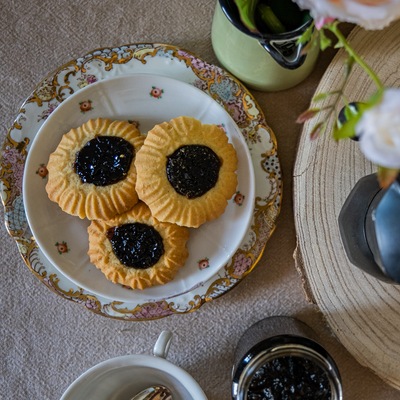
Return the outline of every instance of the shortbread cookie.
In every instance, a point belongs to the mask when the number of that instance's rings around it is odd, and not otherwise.
[[[64,135],[55,152],[51,154],[47,168],[49,172],[46,188],[50,200],[58,203],[63,210],[69,214],[92,220],[97,219],[107,220],[132,208],[139,200],[135,189],[136,179],[136,170],[134,162],[136,154],[144,142],[144,138],[136,127],[126,121],[116,121],[112,122],[108,119],[99,118],[95,120],[90,120],[78,128],[70,131]]]
[[[189,254],[186,244],[190,234],[188,228],[169,223],[163,223],[152,217],[150,210],[144,203],[140,202],[129,211],[117,216],[110,221],[93,221],[88,229],[89,237],[89,251],[90,261],[105,274],[106,278],[113,282],[128,286],[134,289],[143,289],[172,281],[180,268],[184,266]]]
[[[180,117],[157,125],[149,132],[144,144],[137,155],[135,163],[138,174],[136,189],[140,198],[148,205],[154,217],[161,221],[175,223],[182,226],[197,227],[206,222],[217,218],[224,212],[229,200],[236,191],[237,181],[236,171],[238,162],[235,149],[229,142],[224,130],[214,125],[202,125],[200,121],[190,117]]]

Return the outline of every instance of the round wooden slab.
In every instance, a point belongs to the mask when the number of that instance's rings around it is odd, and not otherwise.
[[[319,307],[335,335],[346,348],[361,364],[370,368],[384,380],[395,388],[400,389],[400,287],[384,283],[364,273],[349,262],[343,248],[337,221],[340,210],[350,191],[361,177],[376,172],[376,168],[362,154],[357,143],[349,140],[337,143],[331,139],[332,120],[328,126],[324,136],[312,142],[309,138],[312,127],[324,118],[323,114],[305,124],[300,140],[294,171],[294,205],[298,244],[295,254],[296,265],[302,276],[307,299]],[[385,86],[400,87],[400,21],[381,31],[366,31],[355,27],[348,39],[355,49],[378,74]],[[363,70],[357,65],[351,74],[345,93],[349,101],[363,101],[376,91],[376,87]],[[338,90],[343,80],[346,52],[340,51],[329,66],[318,88],[317,93]],[[345,104],[340,103],[337,112]]]

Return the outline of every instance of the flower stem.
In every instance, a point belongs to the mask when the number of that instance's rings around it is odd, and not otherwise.
[[[335,35],[346,50],[354,59],[368,74],[375,83],[379,90],[384,89],[384,87],[377,75],[373,72],[371,68],[366,64],[362,58],[358,56],[340,31],[337,27],[337,24],[334,23],[327,25],[327,26],[330,31],[335,34]]]

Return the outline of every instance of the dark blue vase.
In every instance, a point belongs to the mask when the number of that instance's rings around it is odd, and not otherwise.
[[[380,189],[376,174],[372,174],[364,177],[359,180],[344,203],[338,219],[341,237],[347,256],[352,264],[378,279],[391,284],[400,284],[400,177],[387,189]]]

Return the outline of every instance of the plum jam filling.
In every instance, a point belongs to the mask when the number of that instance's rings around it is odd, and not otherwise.
[[[300,399],[321,400],[331,400],[331,393],[330,384],[327,375],[318,365],[311,361],[301,357],[291,356],[285,356],[273,360],[267,363],[257,370],[253,376],[247,394],[247,400],[267,400],[271,399],[290,400]]]
[[[77,152],[75,162],[73,166],[75,171],[79,176],[83,183],[90,183],[99,186],[105,186],[117,183],[125,178],[129,170],[134,154],[134,149],[133,145],[124,139],[112,136],[98,136],[88,142],[83,146],[81,150]]]
[[[162,237],[153,227],[145,224],[137,223],[126,224],[116,227],[109,228],[105,234],[110,241],[115,255],[123,265],[130,268],[141,269],[146,269],[156,264],[164,252]]]
[[[216,185],[221,164],[219,159],[215,152],[208,147],[201,145],[187,145],[179,148],[168,158],[166,170],[168,179],[176,192],[190,199],[202,196]]]

